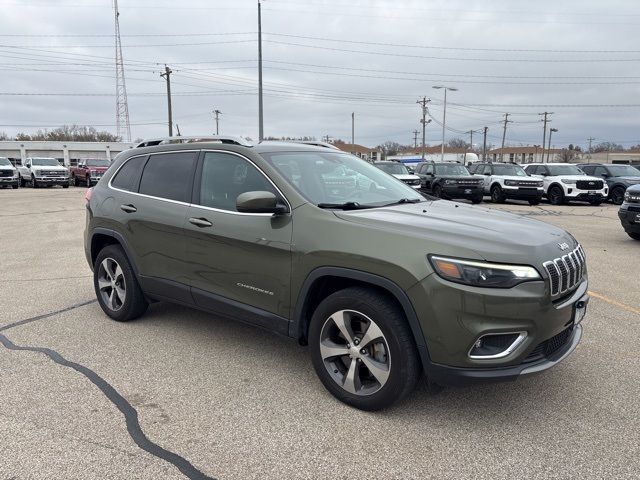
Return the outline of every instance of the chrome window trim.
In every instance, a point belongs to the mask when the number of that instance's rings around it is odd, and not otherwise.
[[[206,152],[223,153],[235,155],[247,161],[252,165],[270,182],[285,201],[289,209],[289,215],[292,211],[292,207],[287,198],[269,177],[255,163],[245,156],[238,153],[227,150],[195,149],[187,150],[174,150],[134,155],[128,158],[119,166],[111,177],[107,185],[109,189],[146,198],[155,199],[166,202],[180,205],[184,205],[188,207],[196,207],[216,212],[242,216],[272,217],[275,214],[269,213],[253,213],[237,212],[200,205],[196,203],[178,201],[161,197],[153,196],[121,189],[113,186],[112,181],[117,175],[120,170],[126,163],[135,158],[144,157],[162,154],[192,152]]]
[[[517,331],[515,332],[507,332],[491,333],[485,334],[476,339],[469,350],[468,353],[469,358],[476,360],[490,360],[504,358],[512,353],[524,342],[528,335],[526,331]],[[512,335],[517,334],[518,336],[509,347],[503,351],[497,354],[491,355],[472,355],[471,352],[474,347],[476,342],[486,336],[501,335]]]

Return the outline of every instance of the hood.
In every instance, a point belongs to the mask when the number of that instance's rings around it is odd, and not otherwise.
[[[636,194],[640,193],[640,185],[638,184],[636,185],[630,186],[626,191],[630,193],[632,193]]]
[[[15,167],[8,165],[0,165],[0,170],[16,170]]]
[[[594,181],[603,181],[603,179],[601,178],[591,176],[583,175],[558,175],[560,176],[556,176],[556,177],[569,180],[575,180]],[[546,178],[552,178],[555,176],[550,176]]]
[[[420,177],[416,175],[412,174],[393,174],[394,177],[400,180],[406,181],[407,180],[420,180]]]
[[[525,264],[540,267],[544,262],[565,254],[557,244],[566,242],[572,250],[578,244],[570,234],[560,228],[529,218],[491,209],[442,200],[417,203],[370,209],[334,212],[341,219],[392,232],[398,235],[413,237],[420,242],[424,242],[424,254],[438,254],[487,260],[491,262]]]

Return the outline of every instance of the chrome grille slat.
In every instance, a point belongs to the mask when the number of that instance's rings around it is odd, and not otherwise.
[[[579,244],[574,250],[567,254],[544,263],[543,267],[549,276],[551,296],[556,296],[564,293],[572,289],[580,283],[586,273],[586,254]]]

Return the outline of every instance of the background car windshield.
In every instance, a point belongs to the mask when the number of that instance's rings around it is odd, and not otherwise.
[[[110,163],[108,160],[87,160],[86,163],[87,166],[102,167],[109,167]]]
[[[12,165],[10,161],[6,158],[2,157],[0,157],[0,166],[10,166]]]
[[[436,164],[435,167],[435,173],[438,175],[450,175],[465,176],[469,176],[470,174],[464,166],[456,164]]]
[[[380,206],[404,199],[417,200],[424,198],[398,180],[388,175],[373,165],[350,154],[327,152],[275,152],[260,154],[272,165],[306,198],[316,204],[326,203],[339,204],[355,202],[363,206]]]
[[[521,166],[517,165],[500,165],[494,164],[494,175],[515,176],[527,176],[527,174]]]
[[[397,163],[392,164],[376,164],[377,167],[383,171],[389,174],[396,175],[405,175],[410,173],[407,168],[403,164]]]
[[[632,166],[628,165],[616,165],[608,167],[613,176],[640,176],[640,170]]]
[[[59,162],[56,159],[52,158],[33,158],[32,161],[32,165],[37,166],[60,166]]]
[[[548,165],[549,172],[551,176],[574,175],[586,175],[583,171],[576,166],[572,165]]]

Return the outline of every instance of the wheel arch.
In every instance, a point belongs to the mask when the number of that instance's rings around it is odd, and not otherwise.
[[[375,289],[395,302],[401,309],[405,315],[425,369],[430,363],[425,337],[411,301],[405,292],[394,282],[384,277],[366,272],[340,267],[319,267],[311,272],[304,281],[297,298],[294,310],[294,314],[290,325],[289,336],[297,339],[300,344],[306,345],[311,316],[321,301],[329,295],[337,291],[353,286],[361,286]]]
[[[566,195],[566,193],[565,189],[561,183],[557,181],[555,181],[548,185],[547,192],[551,189],[551,188],[556,187],[560,188],[563,193],[563,195]]]
[[[137,266],[133,260],[129,246],[124,237],[118,232],[113,230],[102,228],[96,228],[91,232],[90,251],[90,262],[92,269],[98,255],[101,250],[110,245],[118,245],[123,249],[136,276],[139,276],[139,272]]]

